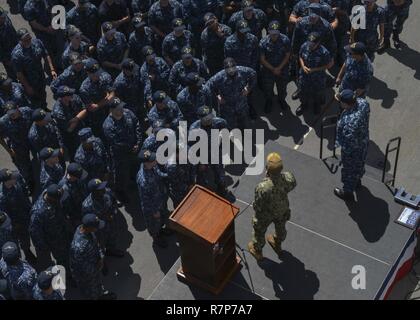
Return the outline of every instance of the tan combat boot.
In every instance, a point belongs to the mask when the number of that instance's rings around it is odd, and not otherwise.
[[[261,251],[257,251],[254,246],[254,244],[251,240],[251,242],[249,242],[248,247],[249,251],[257,261],[261,261],[264,258]]]
[[[272,234],[268,234],[266,237],[267,242],[269,243],[272,248],[277,254],[279,256],[281,255],[282,251],[281,247],[280,245],[276,245],[276,240],[275,242],[274,235]]]

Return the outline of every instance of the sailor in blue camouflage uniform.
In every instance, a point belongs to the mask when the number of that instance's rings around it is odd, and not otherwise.
[[[201,34],[201,43],[200,41],[202,52],[204,62],[208,68],[211,76],[212,76],[223,68],[224,50],[224,45],[226,38],[230,36],[232,32],[231,28],[226,25],[219,23],[217,18],[214,13],[209,12],[205,15],[204,19],[205,23],[205,28]]]
[[[2,246],[7,242],[16,242],[15,235],[14,237],[13,230],[11,220],[7,213],[3,211],[0,211],[0,247],[4,247]]]
[[[82,40],[82,33],[75,26],[69,25],[66,31],[67,33],[68,43],[67,43],[61,58],[62,68],[65,69],[71,65],[71,58],[70,60],[71,55],[76,53],[79,54],[81,59],[87,59],[89,55],[89,50],[92,50],[89,44]]]
[[[56,94],[59,87],[62,86],[67,86],[76,90],[75,93],[79,94],[80,88],[83,82],[87,77],[87,73],[85,69],[84,70],[84,65],[82,60],[79,54],[75,53],[70,55],[70,66],[65,69],[56,79],[51,82],[50,87],[55,99],[57,98]]]
[[[30,100],[32,105],[42,108],[46,108],[46,81],[42,59],[44,60],[44,64],[49,66],[51,76],[54,80],[57,75],[55,72],[51,59],[44,45],[40,39],[33,39],[30,34],[26,29],[19,29],[17,32],[19,42],[13,50],[11,56],[13,68],[16,72],[17,78],[24,88],[27,95]]]
[[[148,19],[149,25],[153,31],[155,35],[155,43],[154,48],[157,48],[159,54],[161,53],[162,43],[165,36],[169,34],[173,30],[172,21],[176,18],[182,18],[184,14],[183,11],[183,7],[181,3],[175,0],[159,0],[152,4],[148,13]]]
[[[149,234],[153,237],[153,244],[163,248],[167,247],[167,243],[163,235],[166,235],[168,230],[162,227],[166,224],[168,218],[169,212],[167,207],[168,193],[165,180],[168,175],[160,170],[156,160],[156,153],[143,149],[139,153],[139,158],[141,162],[140,168],[137,177],[137,184],[140,198],[141,208]]]
[[[143,129],[146,129],[145,119],[147,114],[147,110],[152,106],[152,98],[151,83],[149,78],[142,78],[140,72],[140,68],[132,59],[126,58],[122,63],[122,72],[118,75],[113,84],[115,95],[127,104],[125,107],[133,112],[140,122]]]
[[[58,271],[54,272],[52,268],[48,268],[47,270],[43,271],[38,274],[37,281],[32,291],[34,301],[35,300],[46,300],[57,301],[64,300],[64,298],[60,291],[53,288],[53,284],[52,284],[54,277],[60,273]]]
[[[16,75],[13,69],[11,61],[11,53],[13,49],[18,43],[18,39],[16,31],[9,17],[8,16],[8,12],[1,7],[0,8],[0,61],[3,65],[9,77],[16,79]]]
[[[37,274],[34,268],[28,263],[20,258],[20,254],[18,246],[13,242],[8,242],[2,246],[2,258],[0,261],[0,278],[4,278],[7,282],[8,287],[10,291],[10,295],[13,300],[32,300],[32,290],[35,284],[36,284]]]
[[[345,89],[335,96],[340,101],[341,106],[344,110],[341,114],[337,124],[337,137],[336,142],[337,146],[341,147],[341,163],[342,161],[341,179],[343,183],[343,188],[334,188],[334,194],[344,200],[354,200],[354,191],[361,186],[361,180],[365,172],[365,164],[369,142],[369,123],[370,109],[369,104],[364,98],[357,98],[356,94],[351,90]]]
[[[333,27],[336,40],[337,44],[337,56],[335,57],[337,66],[341,66],[346,58],[346,54],[344,48],[347,34],[350,29],[350,16],[352,8],[351,1],[349,0],[330,0],[330,4],[333,11],[337,19],[337,25],[335,28]]]
[[[183,120],[183,116],[176,102],[172,100],[168,97],[164,91],[157,91],[153,94],[153,98],[154,106],[150,110],[148,114],[149,123],[153,124],[155,121],[159,120],[165,124],[167,128],[177,131],[178,126],[179,122]]]
[[[125,103],[118,98],[114,98],[110,103],[110,113],[103,123],[103,130],[107,145],[108,145],[113,166],[113,171],[115,186],[115,192],[120,201],[126,203],[129,201],[127,195],[130,191],[131,183],[131,177],[134,177],[138,170],[138,162],[137,155],[142,145],[145,128],[141,127],[138,119],[131,110],[127,109]]]
[[[373,77],[373,66],[366,54],[366,47],[361,41],[347,46],[345,48],[348,53],[348,56],[339,73],[336,81],[337,85],[340,85],[340,91],[348,89],[355,91],[358,97],[365,97],[369,89],[369,85]]]
[[[376,4],[376,0],[364,0],[363,2],[365,7],[366,15],[366,28],[351,29],[351,43],[358,42],[362,42],[366,45],[367,49],[367,54],[370,60],[373,62],[375,57],[375,53],[379,48],[382,44],[384,39],[386,16],[384,8]]]
[[[63,195],[60,200],[61,205],[64,214],[70,221],[73,232],[79,224],[80,226],[82,215],[82,204],[88,195],[88,174],[82,167],[79,163],[73,162],[68,165],[66,174],[57,185],[63,190]]]
[[[172,21],[173,27],[173,31],[166,36],[165,37],[162,44],[162,55],[165,60],[171,68],[175,63],[181,59],[182,53],[182,48],[187,47],[192,47],[193,43],[193,38],[192,33],[188,30],[186,30],[183,20],[179,18],[177,18]]]
[[[31,203],[27,186],[22,176],[18,172],[14,172],[7,169],[2,169],[0,172],[1,191],[0,196],[0,210],[7,212],[10,218],[14,237],[22,249],[25,255],[25,259],[31,263],[35,262],[36,259],[30,248],[30,237],[28,229],[30,218]]]
[[[313,4],[320,5],[320,10],[319,15],[329,22],[333,26],[334,23],[337,23],[336,17],[333,10],[331,6],[331,0],[299,0],[294,6],[290,16],[289,20],[292,24],[296,24],[298,22],[304,17],[309,15],[310,11],[309,7]]]
[[[110,161],[109,156],[103,142],[100,138],[94,136],[91,128],[82,128],[78,133],[79,138],[81,143],[78,148],[75,155],[75,162],[79,163],[88,174],[88,180],[96,178],[103,180],[109,180],[110,165]]]
[[[248,126],[249,107],[247,97],[256,85],[257,79],[256,72],[251,68],[243,66],[237,66],[235,60],[232,58],[226,58],[224,62],[225,69],[219,72],[211,78],[209,80],[206,85],[209,89],[213,96],[217,98],[218,108],[217,106],[218,115],[227,121],[229,129],[237,128],[244,129]]]
[[[29,229],[32,241],[36,250],[39,266],[42,270],[51,265],[50,253],[52,254],[57,264],[64,266],[68,271],[69,245],[70,243],[68,222],[65,217],[60,203],[60,199],[62,195],[62,191],[57,184],[52,184],[43,192],[34,204],[31,210],[31,219]],[[68,272],[67,277],[71,276]]]
[[[384,36],[384,41],[378,52],[382,53],[390,47],[390,39],[392,33],[392,38],[396,49],[401,49],[401,42],[399,36],[402,32],[405,21],[409,18],[410,7],[414,1],[410,0],[387,0],[387,4],[385,8],[386,21],[385,25]]]
[[[267,113],[271,112],[274,94],[273,90],[275,84],[277,88],[278,100],[280,105],[283,110],[290,109],[286,101],[288,77],[289,60],[291,55],[291,46],[289,38],[280,32],[280,23],[277,21],[273,21],[269,23],[268,31],[268,35],[262,38],[259,45],[260,47],[260,61],[262,66],[261,73],[261,81],[266,100],[264,111]]]
[[[163,129],[167,129],[168,130],[170,128],[167,128],[167,123],[164,122],[160,120],[157,120],[151,124],[152,128],[151,134],[145,139],[141,148],[143,150],[148,150],[152,152],[156,153],[158,149],[164,142],[165,141],[157,141],[156,136],[159,131]]]
[[[64,142],[55,122],[52,118],[51,113],[46,112],[42,109],[37,109],[32,112],[32,119],[33,123],[29,131],[28,136],[29,141],[32,149],[33,154],[38,154],[43,148],[47,147],[60,149],[62,157],[64,154]]]
[[[151,28],[147,26],[147,21],[139,17],[135,17],[132,19],[132,23],[134,30],[129,36],[128,44],[129,48],[129,57],[134,60],[137,65],[141,66],[145,61],[145,57],[143,54],[143,47],[148,46],[153,46],[153,32]]]
[[[191,124],[199,119],[197,112],[199,108],[205,105],[210,106],[212,105],[212,99],[211,94],[206,86],[203,86],[204,80],[199,74],[195,72],[187,73],[186,80],[186,87],[178,94],[177,99],[177,103],[183,115],[183,119],[188,122],[187,123],[188,128]]]
[[[242,10],[234,13],[229,20],[229,26],[233,29],[235,29],[238,22],[242,20],[247,21],[251,33],[259,39],[261,39],[262,35],[262,31],[267,25],[267,19],[266,15],[263,10],[254,7],[254,3],[250,0],[242,0]]]
[[[103,35],[100,39],[97,44],[97,51],[98,59],[105,70],[111,75],[114,80],[119,73],[120,73],[121,69],[121,64],[124,58],[128,57],[128,45],[124,34],[120,32],[115,29],[111,22],[106,22],[102,24]]]
[[[193,46],[196,50],[196,56],[201,56],[200,39],[201,34],[204,28],[205,22],[204,17],[208,12],[212,12],[220,15],[221,6],[219,0],[183,0],[182,3],[183,7],[184,17],[186,23],[193,36]]]
[[[206,65],[202,61],[198,59],[193,57],[191,47],[183,47],[181,53],[182,53],[181,60],[177,61],[173,66],[170,73],[168,80],[172,90],[174,98],[180,93],[180,91],[187,86],[187,82],[186,78],[189,73],[194,72],[196,73],[205,80],[208,80],[209,76]]]
[[[216,188],[214,191],[219,193],[222,197],[227,195],[226,182],[226,177],[224,167],[221,161],[217,164],[202,164],[200,163],[194,168],[196,176],[196,183],[213,190],[211,182],[212,180],[216,183]],[[224,119],[214,116],[209,106],[201,106],[197,112],[200,119],[193,123],[190,127],[190,132],[197,130],[203,130],[206,132],[209,139],[208,144],[209,148],[208,151],[209,157],[211,154],[211,130],[214,129],[221,130],[227,128],[228,124]],[[221,150],[219,150],[219,154],[221,154]],[[212,175],[214,179],[211,179]]]
[[[308,38],[308,41],[303,44],[299,53],[299,60],[300,66],[298,83],[299,87],[301,104],[296,111],[296,115],[299,116],[303,114],[304,110],[312,107],[314,114],[319,114],[321,111],[321,107],[325,104],[326,77],[326,70],[332,67],[334,63],[333,57],[327,49],[321,44],[322,41],[320,33],[311,33]]]
[[[5,102],[12,101],[20,107],[25,107],[30,106],[25,94],[23,86],[19,83],[14,81],[5,73],[0,73],[0,100],[3,100]],[[3,107],[1,104],[0,102],[0,106]]]
[[[101,275],[104,264],[104,254],[97,238],[96,232],[104,228],[105,222],[101,220],[94,214],[85,214],[82,220],[82,224],[76,229],[70,248],[70,269],[74,280],[84,299],[98,300],[99,299],[116,299],[116,294],[105,290],[102,283]]]
[[[93,59],[88,59],[85,63],[85,68],[88,74],[88,76],[83,82],[80,88],[80,96],[82,99],[88,112],[86,122],[92,130],[95,136],[102,137],[102,124],[108,114],[107,103],[114,97],[113,86],[113,82],[112,77],[108,73],[101,69],[97,61]]]
[[[67,86],[60,86],[57,91],[56,95],[58,99],[55,103],[51,115],[55,122],[58,130],[62,139],[70,160],[73,160],[77,148],[79,144],[79,140],[77,134],[80,129],[84,127],[83,119],[87,117],[87,112],[80,97],[75,92],[75,90]]]
[[[0,143],[10,156],[12,160],[32,190],[34,184],[33,177],[32,165],[30,157],[30,152],[31,148],[27,137],[32,123],[32,109],[28,107],[19,107],[13,102],[7,102],[5,106],[4,105],[6,114],[0,118]]]
[[[88,184],[88,190],[90,193],[83,202],[82,207],[82,215],[84,216],[92,213],[102,220],[106,223],[104,228],[97,232],[99,242],[104,251],[106,256],[123,257],[125,253],[121,250],[117,249],[118,227],[116,219],[118,211],[116,201],[111,191],[107,186],[107,182],[99,179],[91,179]]]
[[[40,179],[39,177],[40,191],[42,192],[49,186],[52,184],[58,184],[64,175],[65,170],[61,164],[59,158],[60,154],[60,150],[46,147],[41,150],[39,154],[39,159],[41,160]]]
[[[99,15],[97,7],[88,0],[78,0],[76,6],[66,13],[66,23],[73,25],[80,29],[83,35],[89,40],[90,44],[96,44],[100,37],[101,33],[100,29],[101,25],[100,24]]]
[[[146,59],[142,66],[140,70],[141,76],[144,82],[146,82],[148,78],[151,83],[152,92],[159,90],[165,91],[165,92],[169,90],[169,86],[168,79],[170,72],[170,68],[163,58],[157,57],[152,47],[151,46],[147,46],[143,48],[143,53]]]

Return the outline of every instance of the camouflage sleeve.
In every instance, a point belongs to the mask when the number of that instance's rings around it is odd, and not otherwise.
[[[289,172],[284,172],[283,175],[284,179],[286,183],[286,188],[287,192],[289,192],[293,190],[296,187],[297,183],[295,178],[293,174]]]
[[[47,249],[47,245],[44,238],[42,222],[40,220],[37,213],[33,212],[31,214],[31,219],[29,228],[29,232],[33,243],[36,249],[39,250],[45,250]]]
[[[269,191],[266,187],[263,182],[262,182],[258,184],[255,190],[255,196],[253,206],[255,211],[261,211],[263,210],[265,205],[269,199]]]

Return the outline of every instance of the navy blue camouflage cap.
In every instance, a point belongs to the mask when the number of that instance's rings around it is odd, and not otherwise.
[[[39,158],[42,160],[46,160],[51,158],[58,157],[60,154],[60,149],[54,149],[49,147],[45,147],[40,151],[39,156]]]
[[[214,114],[212,112],[211,108],[208,106],[202,106],[198,108],[197,113],[198,117],[200,117],[201,121],[207,123],[213,119],[214,118]]]
[[[197,73],[195,72],[191,72],[187,74],[186,79],[186,84],[188,85],[192,85],[201,86],[204,82],[204,78],[200,77],[201,76]]]
[[[308,7],[308,14],[310,15],[312,14],[321,15],[322,11],[322,5],[320,3],[312,2]]]
[[[345,46],[345,50],[353,54],[360,55],[364,55],[366,52],[366,47],[364,43],[360,42],[356,42],[349,45]]]
[[[8,13],[8,11],[7,11],[1,7],[0,8],[0,17],[5,17]]]
[[[114,97],[109,101],[107,105],[111,110],[114,109],[118,108],[121,109],[125,107],[126,105],[126,103],[122,101],[121,100],[120,98],[116,97]]]
[[[146,57],[151,55],[155,55],[153,54],[155,53],[153,48],[150,46],[144,46],[142,49],[142,54]]]
[[[317,32],[311,32],[308,37],[308,41],[312,43],[319,43],[321,40],[321,35]]]
[[[2,211],[0,211],[0,225],[4,225],[2,224],[5,223],[8,218],[8,214],[7,216],[6,212]]]
[[[69,58],[71,65],[75,65],[81,63],[83,63],[83,60],[79,53],[75,52],[71,52],[73,53],[70,53]]]
[[[185,27],[183,20],[180,18],[175,18],[174,20],[173,18],[172,25],[175,31],[182,31],[186,28]]]
[[[80,129],[78,133],[78,136],[81,142],[84,142],[89,138],[93,136],[93,132],[91,128],[87,127],[86,128]]]
[[[146,149],[142,149],[138,154],[138,159],[142,162],[151,162],[156,160],[156,155],[155,153],[151,151]]]
[[[343,90],[336,95],[337,100],[344,103],[351,104],[355,102],[357,98],[356,93],[352,90],[348,89],[344,89],[346,90]]]
[[[15,263],[20,257],[20,252],[18,247],[16,243],[12,242],[8,241],[10,242],[6,242],[2,247],[2,256],[5,262],[8,263]]]
[[[237,31],[241,33],[247,33],[251,31],[251,29],[250,29],[247,21],[243,19],[241,20],[239,20],[236,24],[236,31]]]
[[[98,61],[92,58],[90,58],[86,60],[85,64],[85,68],[88,73],[95,73],[100,69],[100,65],[99,65]]]
[[[105,225],[105,222],[102,220],[96,215],[92,213],[87,213],[89,214],[85,214],[82,218],[82,223],[84,227],[88,228],[103,229]]]
[[[15,101],[8,101],[3,105],[3,109],[8,116],[10,116],[14,114],[19,111],[18,106]]]
[[[9,181],[15,179],[17,179],[18,175],[19,175],[17,171],[13,171],[9,169],[5,168],[0,170],[0,183],[3,182]]]
[[[52,280],[53,280],[55,276],[59,274],[59,270],[58,270],[54,272],[52,267],[51,267],[46,270],[39,273],[37,280],[38,287],[42,290],[46,290],[50,288],[52,284]]]
[[[108,21],[106,22],[104,22],[101,27],[104,34],[107,34],[105,33],[116,31],[112,23]]]
[[[243,0],[241,4],[241,8],[244,10],[249,10],[253,9],[254,5],[254,3],[250,0]]]
[[[215,14],[211,12],[207,12],[204,16],[204,20],[205,26],[207,26],[213,23],[217,20],[217,18]]]
[[[35,109],[32,113],[32,121],[38,122],[36,121],[41,121],[45,120],[46,121],[50,121],[51,119],[51,113],[45,111],[44,109],[38,108],[39,109]]]
[[[80,35],[83,33],[80,30],[80,29],[73,25],[68,25],[66,30],[67,34],[68,37],[70,38],[76,35]]]
[[[105,189],[107,185],[107,181],[103,181],[99,179],[91,179],[88,184],[88,188],[89,192],[91,192],[99,190],[103,190]]]
[[[75,92],[76,90],[67,86],[61,86],[57,89],[56,96],[60,98],[67,96],[72,96]]]
[[[28,30],[29,29],[23,28],[21,28],[17,30],[17,33],[16,33],[19,40],[22,40],[28,36],[30,36],[30,34]]]
[[[123,60],[121,65],[122,69],[129,70],[133,70],[135,66],[135,63],[133,59],[130,58],[126,58]]]
[[[137,29],[140,28],[141,28],[147,25],[147,24],[145,20],[138,16],[137,16],[132,19],[132,23],[133,27]]]
[[[88,174],[82,167],[79,163],[73,162],[72,164],[71,162],[67,168],[67,173],[72,176],[76,177],[83,180],[87,177]]]
[[[276,20],[274,20],[270,22],[268,26],[268,33],[271,34],[280,34],[280,23]]]
[[[164,103],[168,101],[169,99],[169,98],[165,92],[161,90],[159,90],[154,93],[152,99],[153,97],[153,102],[160,102]]]
[[[6,74],[8,73],[1,72],[0,75],[0,86],[7,86],[11,84],[12,83],[12,79]]]
[[[183,59],[191,59],[193,57],[192,52],[193,51],[191,47],[189,46],[184,46],[181,50],[181,55]]]

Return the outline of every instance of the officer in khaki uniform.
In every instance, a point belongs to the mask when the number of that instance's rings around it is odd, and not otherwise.
[[[267,174],[263,181],[258,184],[255,190],[255,199],[253,205],[255,212],[252,222],[254,231],[252,240],[248,245],[249,252],[259,261],[263,259],[262,250],[265,244],[265,234],[268,227],[273,222],[275,226],[275,235],[271,234],[267,235],[267,241],[279,256],[281,252],[281,243],[285,240],[287,232],[285,226],[286,222],[290,219],[290,214],[289,203],[287,195],[290,191],[294,189],[296,185],[296,180],[292,173],[288,172],[282,172],[283,168],[283,163],[281,157],[278,153],[270,153],[267,158]]]

